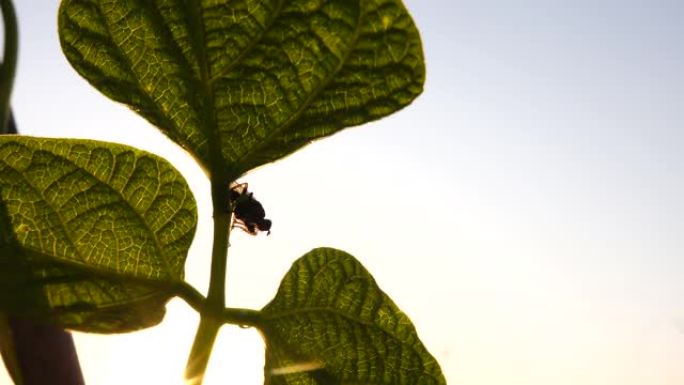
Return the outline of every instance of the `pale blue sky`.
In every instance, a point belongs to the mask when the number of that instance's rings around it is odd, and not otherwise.
[[[684,1],[599,1],[406,0],[422,34],[428,70],[425,92],[412,106],[385,120],[345,132],[315,144],[281,162],[261,168],[245,178],[275,223],[271,237],[234,236],[229,264],[229,305],[260,308],[273,296],[280,278],[295,258],[321,244],[343,248],[358,257],[415,323],[428,349],[438,358],[451,385],[681,385],[684,381],[684,214],[684,61]],[[56,1],[22,0],[17,3],[22,32],[20,68],[13,102],[20,130],[31,135],[89,137],[131,144],[174,160],[184,154],[126,108],[107,101],[77,76],[60,55],[55,30]],[[180,301],[173,301],[166,321],[155,330],[118,337],[77,336],[85,372],[91,384],[177,383],[194,330],[194,317]],[[258,384],[261,359],[258,335],[228,327],[210,377],[217,383],[225,373],[239,371],[233,383]],[[204,291],[210,226],[201,224],[188,266],[188,280]],[[185,158],[179,165],[200,201],[200,215],[208,221],[207,186],[197,167]],[[242,362],[254,356],[257,366]]]

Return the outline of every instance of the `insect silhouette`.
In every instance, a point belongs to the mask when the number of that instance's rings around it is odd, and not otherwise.
[[[234,219],[233,227],[241,229],[251,235],[257,235],[259,231],[266,231],[269,236],[272,223],[271,220],[265,218],[265,211],[262,205],[253,197],[253,193],[247,191],[248,183],[242,183],[240,184],[235,184],[230,187],[230,199],[233,207]]]

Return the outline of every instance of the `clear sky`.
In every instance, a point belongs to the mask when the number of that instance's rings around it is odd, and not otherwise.
[[[272,235],[253,238],[238,232],[232,237],[227,294],[229,306],[259,308],[270,300],[289,264],[312,247],[327,245],[344,249],[360,259],[384,289],[413,320],[425,344],[441,364],[450,385],[680,385],[684,383],[684,207],[684,2],[660,0],[457,0],[405,1],[423,35],[428,72],[425,92],[413,105],[387,119],[349,130],[312,145],[282,161],[258,169],[244,177],[274,223]],[[200,204],[200,226],[187,266],[187,279],[200,290],[206,290],[211,232],[207,182],[199,169],[176,147],[128,109],[107,100],[74,73],[60,53],[56,33],[56,0],[17,0],[22,35],[19,71],[13,101],[19,129],[29,135],[93,138],[130,144],[172,159],[187,178]],[[75,335],[88,384],[179,384],[197,319],[182,301],[173,300],[164,323],[152,330],[119,336]],[[246,384],[261,384],[262,345],[255,331],[225,327],[211,362],[207,384]]]

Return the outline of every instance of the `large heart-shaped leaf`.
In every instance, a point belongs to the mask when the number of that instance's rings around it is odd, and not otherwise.
[[[84,140],[49,139],[2,135],[0,139],[0,308],[14,313],[56,320],[68,327],[101,332],[116,332],[152,326],[163,318],[165,302],[173,295],[173,289],[183,278],[184,264],[196,225],[196,204],[182,176],[166,161],[154,155],[122,145]]]
[[[262,311],[260,324],[267,341],[265,377],[266,384],[291,385],[369,384],[397,385],[401,384],[430,385],[442,385],[446,383],[438,364],[422,344],[410,320],[377,285],[367,270],[350,255],[336,249],[320,248],[307,253],[296,262],[284,278],[276,296]]]
[[[65,55],[77,71],[104,94],[131,107],[192,153],[210,170],[232,180],[250,169],[285,156],[315,139],[330,135],[343,128],[381,118],[407,105],[422,91],[424,68],[420,37],[409,15],[400,0],[63,0],[59,15],[60,38]]]

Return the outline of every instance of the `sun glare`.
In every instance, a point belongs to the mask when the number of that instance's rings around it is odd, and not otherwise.
[[[263,383],[264,351],[263,339],[256,329],[243,329],[233,326],[225,326],[220,331],[211,356],[204,381],[204,385],[220,385],[228,383],[243,384],[252,384]]]

